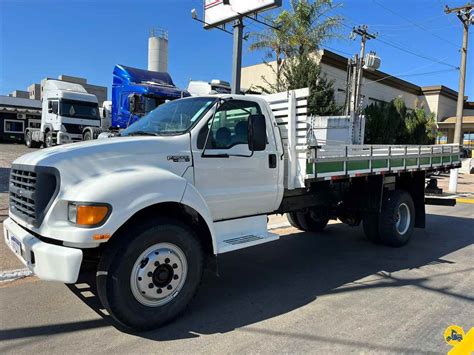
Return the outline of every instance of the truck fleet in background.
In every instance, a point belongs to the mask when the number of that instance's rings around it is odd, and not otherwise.
[[[71,83],[53,79],[44,80],[40,86],[43,93],[42,102],[41,124],[34,127],[26,127],[24,133],[25,145],[31,148],[47,147],[86,140],[97,139],[101,133],[111,136],[116,135],[119,131],[126,128],[139,119],[162,104],[182,97],[216,94],[230,94],[230,86],[228,82],[219,80],[203,81],[190,81],[187,90],[180,89],[174,83],[170,75],[165,72],[157,72],[120,65],[116,65],[113,71],[112,100],[103,102],[100,108],[96,96],[87,92],[83,86],[77,83]]]

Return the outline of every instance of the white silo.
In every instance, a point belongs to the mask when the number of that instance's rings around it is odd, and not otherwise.
[[[148,70],[152,71],[163,72],[168,72],[168,32],[161,28],[152,28],[150,31],[150,35],[148,45]]]

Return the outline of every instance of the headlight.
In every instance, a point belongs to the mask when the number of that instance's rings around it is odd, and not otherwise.
[[[99,203],[91,203],[73,202],[69,202],[68,207],[68,220],[73,223],[79,226],[92,227],[97,226],[103,223],[107,218],[110,215],[111,209],[110,205]]]

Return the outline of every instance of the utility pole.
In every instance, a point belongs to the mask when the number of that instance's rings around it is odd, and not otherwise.
[[[359,113],[360,109],[361,101],[361,89],[363,74],[364,59],[365,55],[366,43],[368,39],[376,39],[377,33],[373,34],[369,33],[367,25],[360,25],[359,27],[354,27],[351,33],[351,38],[354,39],[358,36],[362,37],[361,38],[361,43],[360,54],[355,56],[354,64],[353,76],[351,88],[351,92],[350,107],[349,111],[355,113]]]
[[[474,17],[473,12],[474,4],[469,3],[463,6],[455,8],[450,8],[446,5],[445,12],[447,14],[456,13],[463,26],[463,39],[461,51],[461,59],[459,83],[456,116],[456,121],[455,125],[454,138],[453,142],[460,145],[462,148],[463,140],[462,125],[464,102],[466,67],[468,44],[468,33],[469,25],[474,22]],[[456,193],[457,191],[458,169],[454,169],[450,170],[449,193]]]
[[[242,52],[243,29],[244,27],[242,17],[236,19],[233,26],[233,62],[232,73],[231,94],[240,94],[241,88],[241,74]]]

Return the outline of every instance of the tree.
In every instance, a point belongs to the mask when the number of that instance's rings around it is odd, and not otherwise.
[[[265,18],[267,22],[272,23],[273,28],[267,28],[261,32],[254,32],[250,34],[253,41],[249,48],[252,52],[257,50],[265,52],[265,61],[271,68],[275,76],[275,81],[262,77],[268,87],[257,87],[264,92],[279,92],[287,89],[283,82],[283,70],[287,59],[297,56],[301,56],[316,52],[324,41],[338,36],[335,32],[343,19],[337,15],[332,17],[325,15],[330,11],[336,7],[331,0],[290,0],[290,10],[284,10],[276,15],[270,15]],[[267,60],[273,60],[277,61],[275,67],[268,63]]]
[[[282,83],[286,90],[293,90],[301,88],[309,87],[310,95],[308,98],[308,114],[313,115],[332,115],[340,113],[341,109],[335,102],[334,95],[333,81],[328,80],[326,76],[321,72],[321,68],[315,61],[313,57],[305,53],[293,58],[288,59],[282,73]]]
[[[435,118],[433,114],[427,114],[423,107],[417,107],[413,110],[408,110],[404,101],[400,98],[396,98],[389,103],[375,103],[368,106],[365,110],[366,121],[365,140],[365,144],[415,144],[419,145],[426,144],[433,144],[436,136],[434,128],[435,126]]]
[[[436,122],[434,113],[427,114],[423,107],[418,107],[411,112],[410,112],[406,119],[407,137],[406,144],[417,144],[421,145],[428,144],[434,144],[436,137]]]

